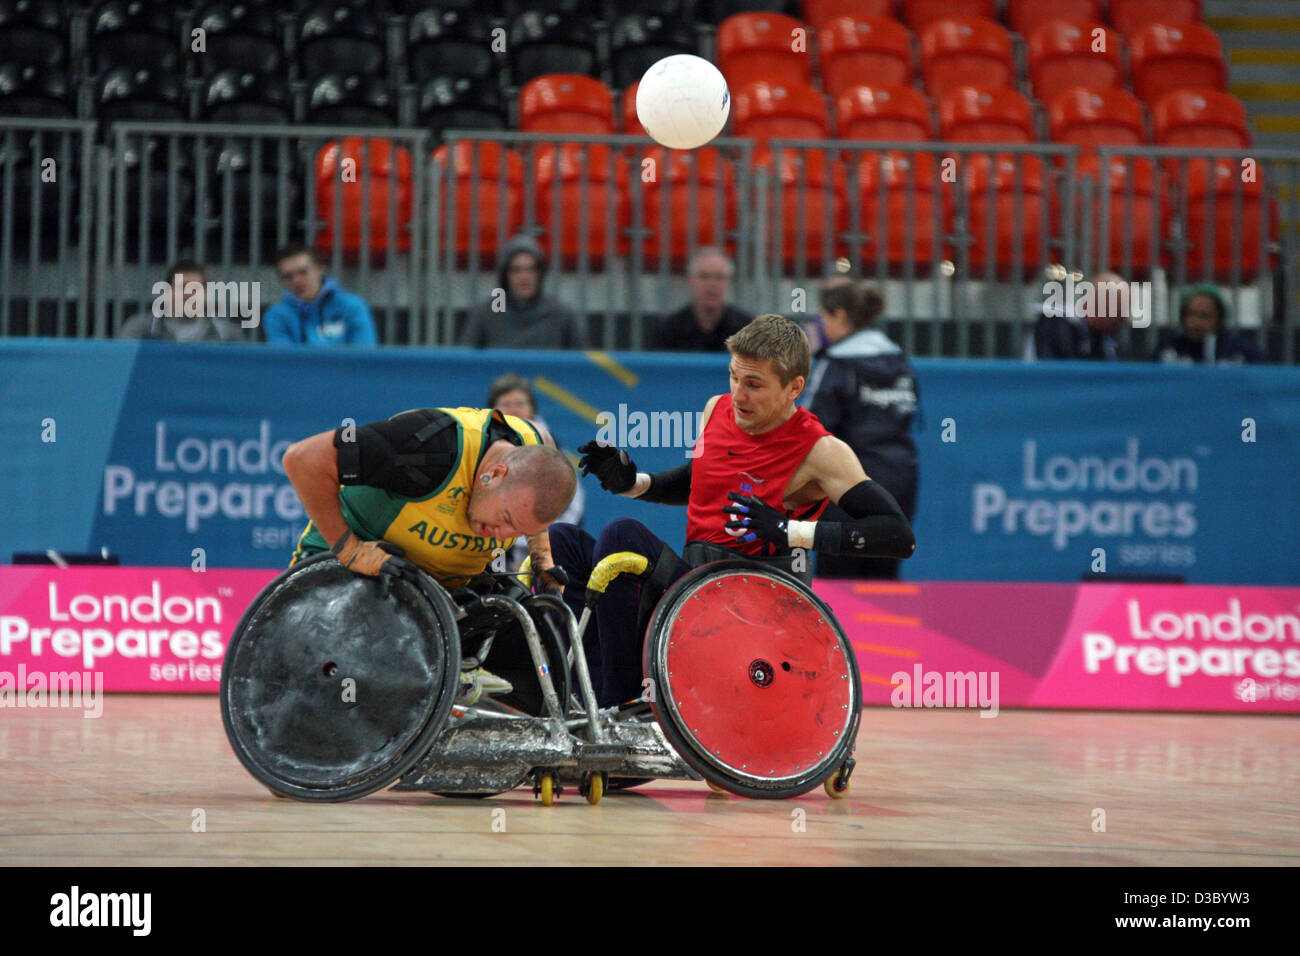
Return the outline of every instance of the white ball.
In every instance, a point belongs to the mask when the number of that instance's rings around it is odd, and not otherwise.
[[[659,60],[646,71],[637,89],[636,106],[639,121],[651,138],[671,149],[692,149],[705,145],[721,132],[729,115],[730,97],[725,79],[717,67],[705,59],[690,54],[677,54]]]

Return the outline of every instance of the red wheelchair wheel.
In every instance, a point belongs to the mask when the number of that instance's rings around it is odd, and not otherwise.
[[[645,673],[654,683],[653,707],[664,733],[686,762],[707,779],[732,792],[750,797],[777,798],[796,796],[819,786],[852,756],[861,710],[860,680],[851,644],[826,604],[791,574],[740,559],[705,564],[684,576],[665,593],[651,618],[644,650]]]

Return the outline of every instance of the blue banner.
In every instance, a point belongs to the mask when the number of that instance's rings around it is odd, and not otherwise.
[[[271,567],[284,565],[306,521],[279,462],[289,442],[351,421],[362,424],[414,407],[484,404],[489,381],[510,370],[528,376],[537,388],[540,414],[569,453],[598,432],[595,415],[608,412],[606,433],[626,443],[641,470],[656,471],[682,463],[706,400],[727,388],[726,357],[435,350],[308,350],[287,346],[14,340],[0,342],[0,417],[8,443],[0,463],[6,517],[0,528],[0,562],[18,551],[110,549],[129,564],[190,565],[199,547],[209,567]],[[1178,575],[1202,583],[1297,584],[1300,577],[1300,372],[1293,368],[1207,368],[917,359],[922,415],[917,437],[921,461],[916,554],[903,568],[907,578],[933,580],[1071,581],[1090,571],[1130,575]],[[612,497],[587,478],[586,528],[595,531],[617,515],[639,517],[669,543],[682,544],[685,510]]]

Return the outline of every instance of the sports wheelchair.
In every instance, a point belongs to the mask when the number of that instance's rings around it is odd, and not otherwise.
[[[291,567],[267,585],[244,613],[227,648],[220,692],[223,723],[236,756],[275,795],[307,801],[348,801],[388,788],[458,797],[487,797],[528,784],[544,806],[571,784],[593,805],[607,792],[662,778],[704,780],[712,789],[757,798],[790,798],[822,785],[833,798],[847,793],[861,708],[861,686],[852,646],[827,606],[794,575],[739,559],[716,561],[696,567],[666,590],[651,613],[644,643],[643,699],[617,708],[597,708],[581,641],[595,604],[618,574],[646,574],[646,558],[626,551],[601,560],[587,583],[586,606],[579,621],[556,593],[531,594],[523,577],[474,578],[470,586],[449,591],[407,562],[401,574],[369,578],[349,572],[330,554],[315,555]],[[458,704],[462,672],[483,666],[511,683],[511,692]]]

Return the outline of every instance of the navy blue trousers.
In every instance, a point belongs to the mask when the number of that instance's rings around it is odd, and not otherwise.
[[[643,578],[620,574],[597,605],[584,634],[583,643],[599,707],[614,706],[642,696],[642,652],[644,636],[637,624]],[[548,528],[553,560],[569,574],[569,583],[562,594],[566,603],[579,618],[585,603],[586,583],[594,566],[603,558],[613,553],[628,551],[647,556],[652,569],[666,545],[638,521],[624,518],[615,520],[605,527],[597,538],[571,524],[557,523]],[[690,566],[679,558],[671,580],[675,581],[690,571]]]

